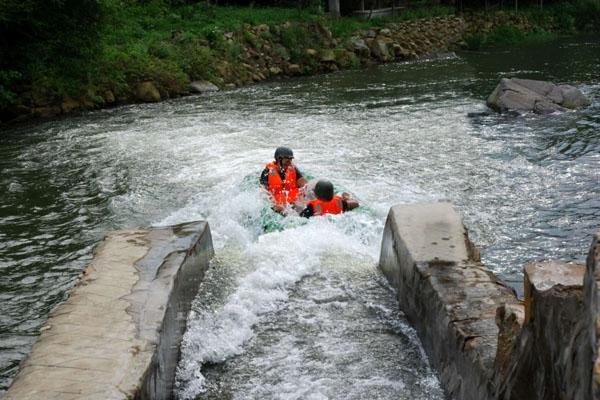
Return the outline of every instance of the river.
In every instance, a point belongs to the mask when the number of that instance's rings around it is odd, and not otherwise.
[[[49,312],[59,304],[91,256],[92,247],[110,230],[141,226],[158,226],[201,219],[209,220],[217,253],[191,312],[178,373],[179,398],[226,399],[259,398],[304,399],[443,399],[443,393],[416,336],[397,307],[393,291],[376,268],[384,220],[391,205],[402,203],[451,200],[463,217],[473,241],[482,249],[482,261],[520,291],[522,266],[530,261],[544,259],[584,260],[593,234],[600,225],[600,41],[596,38],[581,38],[506,50],[466,53],[442,59],[385,65],[374,68],[278,82],[153,104],[119,107],[46,122],[5,128],[0,139],[0,395],[26,356]],[[259,173],[279,145],[293,147],[299,169],[311,177],[326,177],[361,201],[361,208],[338,217],[306,220],[291,217],[279,222],[284,229],[264,232],[266,198],[256,186]],[[514,76],[575,84],[594,100],[586,110],[546,116],[503,116],[487,112],[484,100],[501,78]]]

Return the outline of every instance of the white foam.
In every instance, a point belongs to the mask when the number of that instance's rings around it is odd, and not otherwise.
[[[239,284],[228,297],[224,304],[216,309],[204,310],[189,321],[189,327],[184,339],[178,377],[181,389],[180,396],[185,399],[193,398],[203,390],[204,381],[200,369],[205,362],[217,363],[242,352],[244,344],[253,336],[253,326],[259,321],[262,314],[276,310],[288,296],[288,289],[305,276],[315,273],[321,266],[321,256],[331,252],[355,253],[370,256],[375,264],[378,243],[363,237],[366,231],[371,231],[369,236],[376,237],[381,227],[370,217],[357,214],[314,218],[310,221],[296,217],[287,218],[284,223],[292,227],[284,230],[254,236],[257,229],[261,228],[259,219],[248,225],[248,217],[259,215],[266,203],[258,189],[226,194],[222,202],[208,213],[215,219],[215,235],[229,245],[220,247],[222,252],[228,252],[230,247],[243,247],[244,267],[239,271],[249,271],[243,276],[237,276]],[[193,212],[189,210],[179,212],[160,223],[168,224],[182,217],[181,213]]]

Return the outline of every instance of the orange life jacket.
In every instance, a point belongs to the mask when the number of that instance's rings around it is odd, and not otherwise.
[[[265,167],[268,169],[268,191],[270,192],[273,202],[277,204],[289,204],[293,203],[297,200],[299,192],[297,185],[296,167],[292,164],[290,164],[285,173],[285,177],[282,181],[279,171],[279,167],[274,160]]]
[[[339,214],[343,212],[342,197],[338,195],[334,195],[331,201],[325,201],[317,199],[312,200],[307,203],[307,206],[311,206],[313,210],[313,214],[316,216],[319,216],[327,214]]]

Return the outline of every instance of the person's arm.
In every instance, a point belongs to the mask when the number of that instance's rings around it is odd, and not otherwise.
[[[314,212],[312,207],[313,206],[309,205],[299,214],[302,217],[309,218],[313,216],[314,216]]]
[[[351,199],[349,194],[345,192],[343,193],[342,194],[342,202],[344,210],[344,211],[348,211],[356,208],[360,206],[357,200]]]
[[[265,168],[262,172],[260,178],[260,183],[264,188],[268,189],[268,176],[269,172],[268,168]]]
[[[302,174],[296,166],[296,175],[297,183],[297,187],[300,188],[304,187],[308,182],[309,181],[305,178],[304,178]]]
[[[301,188],[305,186],[308,182],[309,181],[305,178],[303,177],[298,179],[297,180],[297,184],[298,188]]]
[[[285,205],[279,204],[273,204],[271,208],[274,209],[272,210],[283,215],[285,215]]]

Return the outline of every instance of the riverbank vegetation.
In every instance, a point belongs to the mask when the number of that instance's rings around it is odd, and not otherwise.
[[[281,7],[215,5],[206,1],[174,0],[6,0],[0,3],[0,121],[21,116],[48,116],[117,103],[166,98],[186,93],[190,81],[198,80],[209,81],[221,87],[239,86],[281,75],[302,75],[358,66],[365,62],[356,56],[361,50],[355,39],[361,33],[408,21],[430,21],[435,18],[459,16],[465,23],[461,46],[475,49],[487,46],[514,44],[526,40],[537,40],[583,32],[600,32],[600,2],[596,0],[577,0],[525,7],[518,10],[480,4],[439,4],[417,3],[398,11],[396,16],[380,19],[328,18],[320,2],[306,1]],[[408,57],[417,52],[397,48],[397,54]],[[388,59],[371,51],[374,61],[388,61]],[[139,85],[151,81],[151,88]]]

